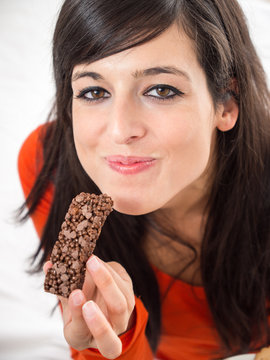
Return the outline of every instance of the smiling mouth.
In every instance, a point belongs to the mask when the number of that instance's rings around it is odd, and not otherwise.
[[[110,168],[115,171],[121,174],[126,175],[133,175],[143,171],[145,171],[149,169],[155,164],[156,160],[155,158],[149,157],[127,156],[116,155],[114,156],[107,156],[105,159]]]

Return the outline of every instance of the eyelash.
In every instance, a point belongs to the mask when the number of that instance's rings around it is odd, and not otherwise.
[[[146,91],[143,95],[153,98],[153,100],[158,101],[168,101],[173,100],[176,96],[180,96],[180,97],[184,95],[184,93],[172,86],[164,84],[160,84],[153,86]],[[82,99],[83,101],[92,102],[98,102],[110,97],[111,96],[105,96],[98,98],[89,98],[85,96],[88,92],[89,93],[96,91],[102,91],[106,94],[110,94],[104,88],[100,87],[89,87],[80,91],[78,95],[75,97],[78,99]],[[159,89],[166,89],[171,90],[169,91],[174,93],[170,95],[169,95],[165,97],[160,96],[148,95],[147,94],[154,90],[158,90]]]

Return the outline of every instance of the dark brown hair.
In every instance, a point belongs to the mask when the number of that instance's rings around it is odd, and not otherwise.
[[[250,38],[243,13],[236,0],[66,0],[62,7],[55,30],[53,45],[53,60],[56,85],[56,98],[53,121],[48,124],[42,140],[44,149],[44,165],[26,202],[28,209],[22,220],[33,213],[49,183],[53,181],[55,189],[52,206],[35,258],[41,253],[38,270],[51,251],[71,198],[82,191],[99,193],[99,189],[84,171],[76,155],[73,138],[71,112],[72,93],[71,76],[74,66],[83,63],[89,63],[146,42],[159,35],[176,21],[194,42],[198,60],[206,75],[209,89],[215,105],[233,95],[239,106],[239,115],[236,126],[228,132],[217,131],[215,172],[207,206],[208,218],[202,244],[201,259],[201,271],[208,302],[220,339],[221,350],[225,355],[246,352],[270,343],[270,334],[267,320],[270,289],[270,207],[269,96],[264,73]],[[119,261],[127,270],[133,281],[135,294],[141,297],[149,313],[147,336],[154,352],[157,348],[161,325],[161,307],[157,280],[143,250],[142,242],[147,226],[147,216],[130,216],[114,211],[106,223],[96,249],[96,254],[106,261]],[[237,86],[232,89],[231,82],[236,81]]]

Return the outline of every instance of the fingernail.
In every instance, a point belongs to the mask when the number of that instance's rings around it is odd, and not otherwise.
[[[81,305],[83,300],[82,295],[80,292],[76,292],[72,294],[72,300],[74,305],[76,306]]]
[[[90,320],[91,319],[93,319],[96,315],[96,306],[93,301],[89,300],[91,301],[89,301],[83,305],[83,311],[86,318]]]
[[[90,256],[92,257],[88,260],[87,265],[88,269],[91,271],[96,271],[100,268],[100,264],[96,257],[94,256]]]

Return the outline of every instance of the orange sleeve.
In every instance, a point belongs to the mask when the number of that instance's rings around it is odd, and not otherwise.
[[[41,125],[29,135],[22,145],[18,158],[18,167],[19,175],[23,191],[26,198],[29,194],[41,169],[43,162],[43,155],[41,138],[42,132],[46,125]],[[145,360],[152,360],[153,356],[145,334],[146,323],[147,325],[148,314],[142,302],[136,297],[135,309],[136,313],[136,322],[134,327],[129,331],[120,337],[123,345],[123,350],[119,359],[124,360],[132,360],[136,359]],[[41,237],[50,209],[53,198],[53,184],[50,184],[31,217],[39,237]],[[87,360],[106,359],[95,349],[87,349],[82,351],[78,351],[71,348],[72,358],[76,360]]]
[[[43,153],[41,139],[42,134],[42,130],[44,130],[46,125],[41,125],[30,134],[24,142],[20,150],[18,158],[18,170],[21,183],[25,198],[28,196],[34,184],[43,163]],[[53,186],[54,185],[50,184],[45,192],[45,193],[31,217],[39,237],[41,237],[42,233],[44,227],[50,210],[50,206],[52,202],[53,194]]]

